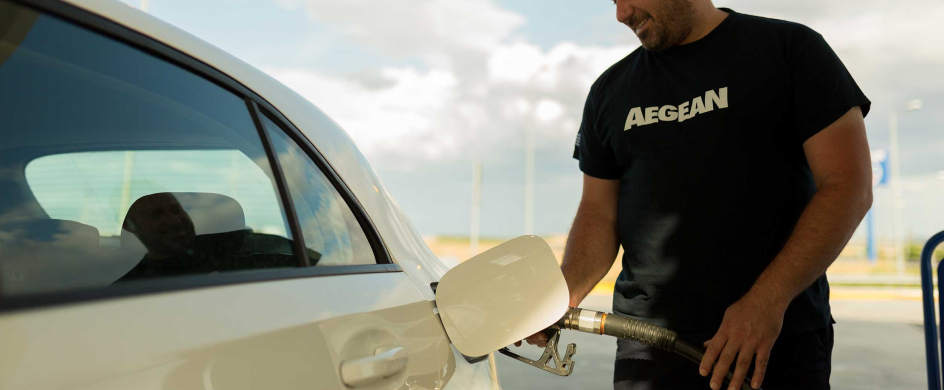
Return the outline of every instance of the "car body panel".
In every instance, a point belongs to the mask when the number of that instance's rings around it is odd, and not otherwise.
[[[345,389],[336,376],[342,361],[363,357],[379,346],[401,346],[408,351],[408,365],[405,372],[365,388],[378,389],[413,388],[440,388],[455,358],[450,347],[439,334],[441,325],[430,314],[432,307],[403,273],[362,274],[243,284],[106,300],[86,304],[25,311],[0,316],[0,389],[116,389],[120,388],[227,389],[286,389],[290,388]],[[386,293],[377,295],[373,289],[350,290],[351,285],[370,285]],[[339,290],[347,293],[344,299],[333,299]]]

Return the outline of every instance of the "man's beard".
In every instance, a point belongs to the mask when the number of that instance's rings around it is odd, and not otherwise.
[[[642,36],[638,36],[644,49],[652,51],[662,51],[679,45],[692,33],[694,22],[694,7],[689,0],[663,0],[658,9],[659,20],[650,20]],[[646,14],[634,19],[631,24],[650,16]]]

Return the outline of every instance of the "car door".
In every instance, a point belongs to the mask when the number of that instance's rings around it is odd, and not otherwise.
[[[107,20],[61,3],[0,1],[0,133],[0,332],[0,389],[348,389],[440,388],[455,370],[455,358],[431,304],[391,258],[356,200],[311,148],[303,148],[258,106],[262,99],[208,66]]]

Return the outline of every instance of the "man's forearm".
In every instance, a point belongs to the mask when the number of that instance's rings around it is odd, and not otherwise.
[[[871,205],[872,197],[870,189],[861,189],[862,185],[825,185],[818,190],[802,214],[793,232],[784,247],[758,279],[747,295],[784,310],[795,297],[823,274],[829,266],[838,256]]]
[[[570,291],[570,306],[577,306],[606,274],[612,266],[618,252],[619,244],[615,216],[609,215],[600,215],[594,211],[581,208],[576,215],[573,225],[569,234],[561,267]]]

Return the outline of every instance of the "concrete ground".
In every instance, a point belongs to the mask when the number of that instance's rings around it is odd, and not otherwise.
[[[887,390],[902,389],[914,390],[927,389],[920,295],[908,290],[834,288],[832,306],[836,324],[831,385],[834,390]],[[504,389],[612,389],[613,366],[616,344],[613,338],[565,331],[561,338],[561,344],[577,343],[573,375],[566,377],[559,377],[498,354],[496,359],[500,382]],[[596,293],[587,298],[581,307],[603,311],[611,311],[610,295],[604,293]],[[514,348],[521,354],[534,359],[542,353],[537,347]]]

